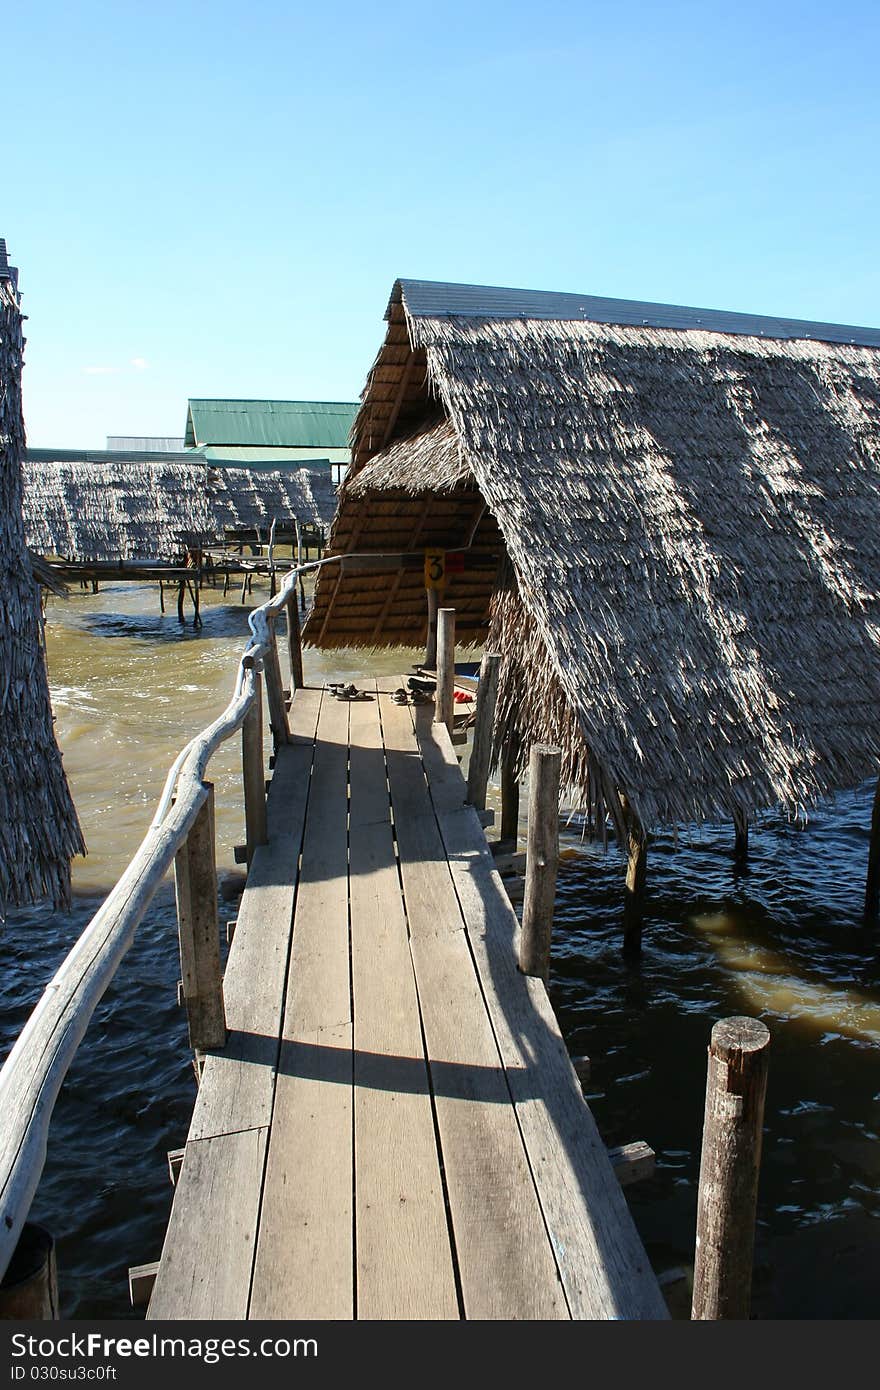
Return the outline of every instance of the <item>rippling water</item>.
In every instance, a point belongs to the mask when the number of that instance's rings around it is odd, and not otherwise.
[[[753,1313],[759,1317],[876,1317],[880,1303],[880,970],[876,934],[860,921],[872,789],[865,788],[812,815],[806,829],[771,816],[752,835],[748,868],[734,865],[730,826],[660,837],[651,847],[644,959],[627,966],[620,953],[623,866],[619,854],[583,844],[574,822],[564,832],[550,993],[572,1053],[591,1056],[590,1104],[609,1145],[645,1138],[658,1153],[656,1177],[626,1191],[642,1237],[657,1271],[692,1265],[707,1040],[714,1020],[733,1013],[753,1013],[769,1024],[772,1044],[759,1204]],[[174,611],[161,616],[155,590],[110,584],[100,592],[52,602],[47,618],[50,673],[59,738],[91,854],[74,868],[75,905],[67,917],[36,910],[16,912],[0,930],[0,1043],[4,1055],[44,985],[140,842],[173,756],[227,701],[246,630],[246,609],[207,590],[201,632],[179,627]],[[55,1110],[47,1165],[32,1214],[56,1234],[63,1312],[73,1317],[128,1317],[127,1266],[158,1258],[171,1201],[165,1152],[184,1143],[195,1092],[183,1013],[176,1007],[177,949],[173,892],[164,886],[94,1019]],[[232,846],[243,838],[236,751],[230,743],[211,762],[217,790],[218,864],[222,876],[233,868]],[[363,655],[306,653],[306,678],[356,677],[366,669]],[[412,660],[398,653],[370,661],[370,671],[390,673]]]

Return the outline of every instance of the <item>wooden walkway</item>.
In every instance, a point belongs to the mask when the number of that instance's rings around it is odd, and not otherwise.
[[[432,706],[396,706],[389,695],[403,679],[361,683],[372,698],[346,704],[315,688],[297,691],[290,713],[292,742],[279,748],[268,800],[269,843],[255,851],[224,978],[229,1043],[206,1060],[148,1316],[152,1318],[459,1319],[665,1318],[667,1310],[569,1059],[542,983],[517,971],[516,922],[474,809],[465,806],[465,785],[445,727],[432,724]]]

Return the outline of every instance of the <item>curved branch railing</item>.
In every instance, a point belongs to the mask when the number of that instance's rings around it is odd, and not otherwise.
[[[137,852],[44,991],[0,1071],[0,1278],[5,1274],[30,1208],[45,1163],[49,1124],[58,1093],[95,1010],[117,970],[154,895],[185,842],[210,793],[204,782],[207,765],[218,747],[240,729],[260,696],[260,671],[268,666],[267,679],[273,666],[276,673],[276,708],[282,697],[273,622],[288,602],[296,603],[295,586],[301,574],[342,558],[333,556],[293,567],[287,574],[277,595],[249,613],[250,637],[239,663],[233,695],[223,714],[185,746],[171,767],[155,815]]]

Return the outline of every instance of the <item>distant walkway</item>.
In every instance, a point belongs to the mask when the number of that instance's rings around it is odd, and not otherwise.
[[[316,688],[297,691],[290,710],[291,743],[279,747],[268,801],[269,843],[255,850],[226,971],[227,1046],[206,1059],[149,1314],[149,1318],[458,1319],[666,1318],[666,1307],[573,1069],[542,983],[519,973],[514,942],[518,927],[475,811],[464,804],[466,788],[445,726],[432,724],[432,707],[397,706],[389,695],[403,680],[363,682],[372,699],[345,703]]]

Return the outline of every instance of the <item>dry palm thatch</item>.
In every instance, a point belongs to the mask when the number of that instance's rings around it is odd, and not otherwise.
[[[686,316],[596,322],[581,314],[460,312],[412,307],[405,282],[392,299],[388,337],[373,369],[353,435],[355,463],[335,532],[342,533],[356,478],[376,450],[441,402],[479,491],[497,522],[516,577],[496,599],[494,645],[503,639],[508,660],[499,707],[499,736],[515,721],[524,740],[551,736],[561,743],[572,790],[598,805],[622,791],[644,826],[754,812],[779,803],[792,811],[876,772],[880,753],[880,530],[880,338],[870,330],[830,330],[799,338],[798,327],[739,323],[731,330],[665,326]],[[335,631],[332,605],[325,615],[327,636]],[[393,605],[385,620],[396,632]]]
[[[72,561],[137,560],[174,560],[184,551],[223,541],[224,533],[270,526],[273,518],[323,524],[332,515],[334,496],[329,478],[304,469],[274,472],[244,469],[206,468],[204,461],[188,463],[126,457],[125,461],[31,460],[25,464],[24,512],[28,543],[37,553],[58,555]]]
[[[22,516],[21,459],[25,448],[21,401],[21,375],[23,344],[19,299],[14,276],[6,262],[5,244],[0,241],[0,525],[4,530],[0,551],[0,825],[0,914],[8,904],[23,904],[49,897],[56,907],[68,904],[70,893],[70,858],[86,851],[54,735],[44,651],[39,594],[26,547]]]

